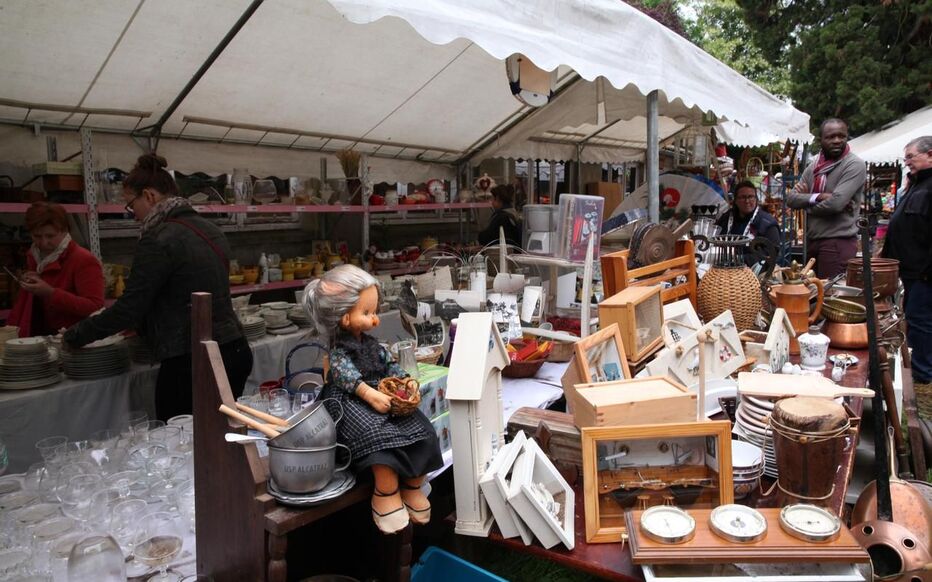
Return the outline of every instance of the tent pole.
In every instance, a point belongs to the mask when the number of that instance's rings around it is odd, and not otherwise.
[[[150,126],[139,129],[140,132],[148,130],[150,134],[156,138],[153,151],[157,148],[158,138],[164,125],[224,50],[265,0],[253,0],[236,22],[223,38],[173,101],[163,113],[157,122]]]
[[[648,187],[648,218],[651,223],[659,223],[659,131],[658,104],[659,94],[657,89],[647,95],[647,140],[646,163]]]

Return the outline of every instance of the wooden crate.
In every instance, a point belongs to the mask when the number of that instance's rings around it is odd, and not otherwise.
[[[573,415],[566,413],[529,407],[523,407],[514,412],[508,422],[507,429],[508,440],[512,441],[518,432],[522,431],[529,437],[533,437],[537,439],[542,449],[552,460],[576,467],[580,472],[582,468],[581,443],[581,432],[575,425]],[[545,432],[549,435],[547,439],[541,439],[541,432]]]
[[[619,327],[627,358],[631,362],[639,361],[659,347],[663,340],[662,336],[663,312],[661,285],[646,287],[628,287],[599,303],[599,325],[603,328],[615,322]]]
[[[642,425],[696,421],[697,409],[697,396],[685,386],[665,377],[652,376],[646,378],[576,385],[577,398],[574,419],[578,427]]]
[[[606,296],[611,296],[630,286],[651,286],[669,282],[673,286],[662,290],[662,301],[666,304],[685,297],[689,298],[695,308],[697,304],[696,294],[697,280],[694,244],[691,240],[676,241],[675,258],[655,264],[628,270],[628,250],[602,255],[600,259],[602,270],[604,292]],[[680,276],[685,277],[685,282],[675,283]]]

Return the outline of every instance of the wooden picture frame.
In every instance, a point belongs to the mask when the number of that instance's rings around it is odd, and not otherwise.
[[[572,412],[577,399],[575,385],[632,378],[619,326],[614,323],[578,341],[574,345],[575,355],[573,361],[562,378],[562,384],[567,401],[568,412]]]
[[[670,501],[683,509],[710,508],[732,503],[734,499],[731,451],[731,425],[729,421],[697,421],[685,423],[615,427],[594,427],[582,429],[583,482],[586,534],[587,543],[619,542],[625,530],[625,510],[642,509]]]

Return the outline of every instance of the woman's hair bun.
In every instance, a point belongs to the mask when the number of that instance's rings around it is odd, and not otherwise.
[[[167,167],[167,162],[165,158],[153,153],[148,153],[140,156],[137,160],[137,166],[145,170],[152,172],[158,171],[160,169]]]

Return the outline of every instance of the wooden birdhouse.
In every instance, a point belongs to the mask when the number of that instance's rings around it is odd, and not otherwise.
[[[501,371],[509,362],[508,353],[490,312],[464,313],[459,316],[451,360],[446,395],[450,405],[450,411],[457,520],[455,527],[456,533],[487,537],[494,518],[480,488],[479,481],[497,451],[504,443],[504,430]]]

